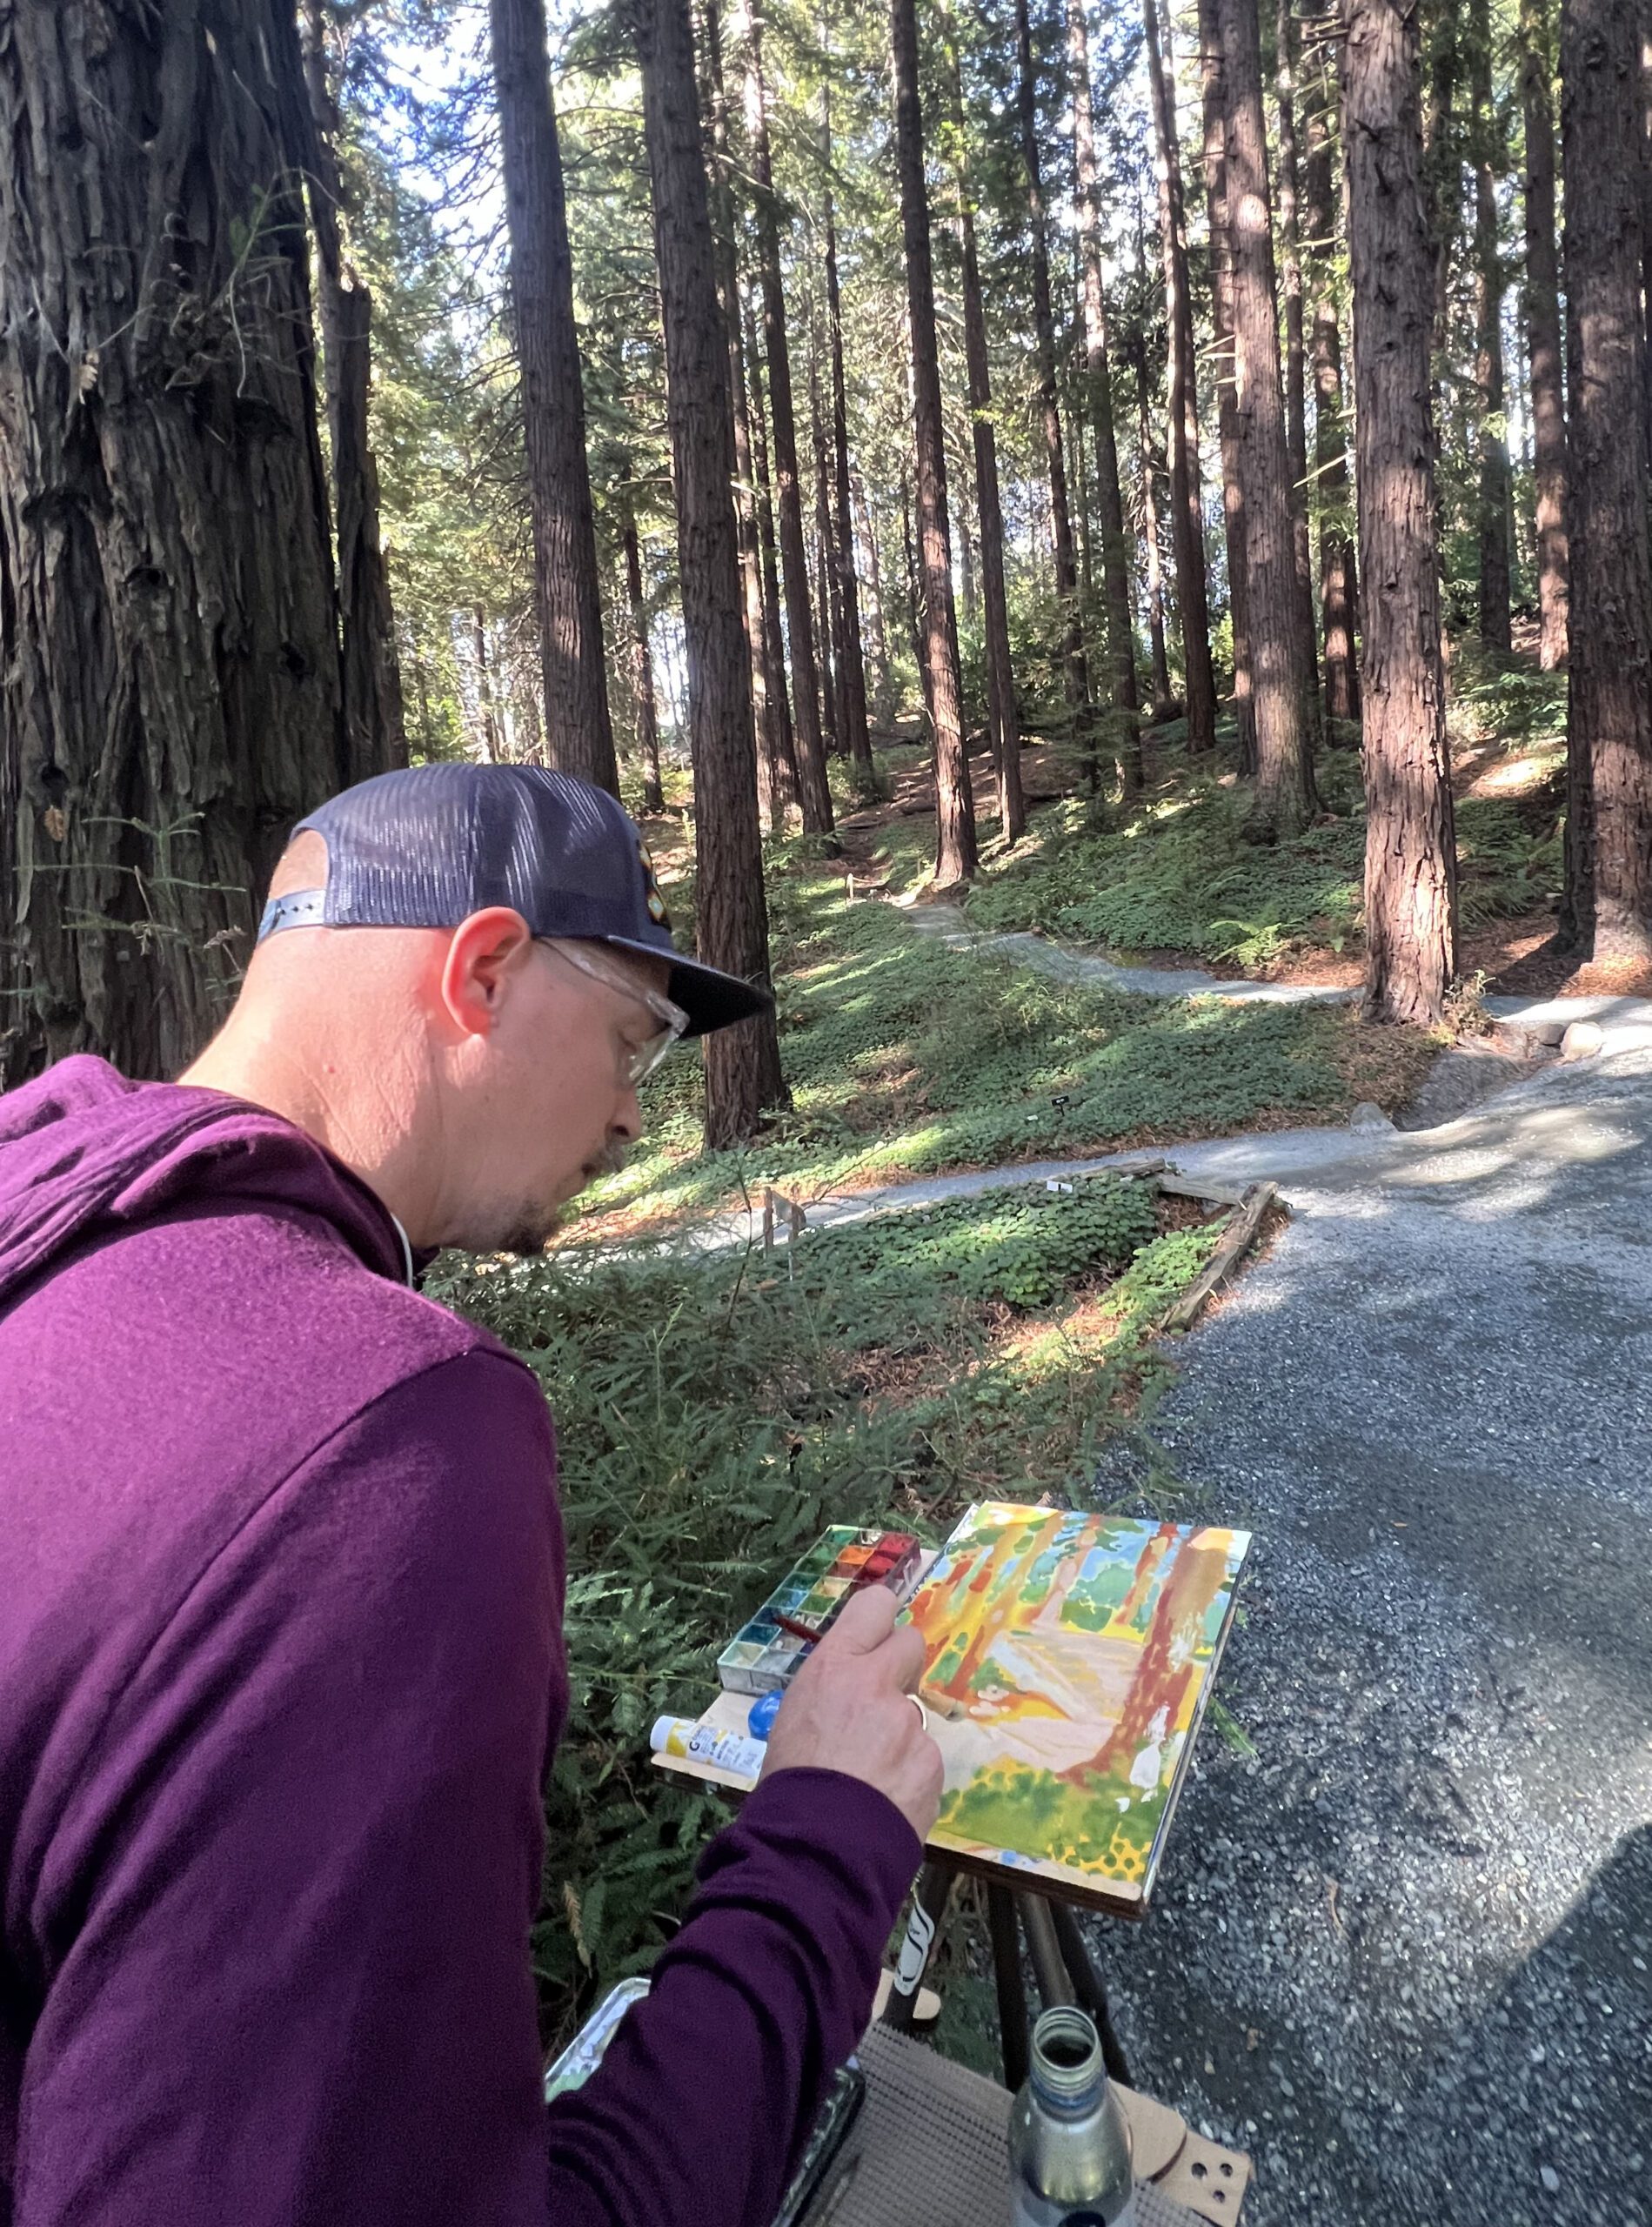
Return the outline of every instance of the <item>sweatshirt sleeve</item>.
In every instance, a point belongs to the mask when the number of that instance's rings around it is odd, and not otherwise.
[[[870,2017],[883,1949],[922,1854],[918,1836],[890,1801],[864,1782],[834,1772],[793,1769],[762,1782],[701,1861],[699,1891],[679,1935],[652,1968],[650,1994],[627,2012],[595,2076],[550,2108],[551,2222],[563,2227],[768,2227],[832,2077],[852,2052]]]
[[[532,1377],[506,1356],[478,1350],[436,1365],[380,1398],[275,1490],[202,1573],[111,1708],[103,1737],[53,1835],[49,1871],[37,1888],[50,1967],[25,2067],[13,2216],[18,2227],[78,2227],[120,2218],[185,2227],[538,2227],[545,2217],[545,2113],[529,1948],[543,1835],[540,1786],[559,1650],[560,1542],[548,1414]]]

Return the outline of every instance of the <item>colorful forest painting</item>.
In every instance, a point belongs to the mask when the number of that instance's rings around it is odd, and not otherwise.
[[[925,1685],[962,1704],[962,1716],[933,1725],[946,1767],[944,1805],[929,1844],[1006,1865],[1060,1875],[1114,1897],[1146,1899],[1227,1623],[1250,1534],[1225,1528],[1134,1521],[1000,1502],[972,1507],[953,1532],[907,1613],[926,1642]]]

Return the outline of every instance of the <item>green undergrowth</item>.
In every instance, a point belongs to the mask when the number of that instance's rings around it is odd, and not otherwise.
[[[828,1188],[862,1187],[1020,1160],[1080,1156],[1134,1143],[1217,1134],[1272,1120],[1333,1118],[1354,1102],[1338,1062],[1350,1016],[1302,1008],[1158,1000],[1067,984],[919,935],[897,906],[846,896],[842,873],[804,856],[772,877],[771,899],[783,1059],[793,1102],[752,1145],[738,1153],[706,1154],[701,1146],[699,1067],[691,1055],[669,1063],[645,1095],[647,1134],[628,1169],[587,1194],[583,1212],[641,1224],[736,1202],[771,1184],[804,1200]]]
[[[568,1559],[572,1715],[549,1794],[551,1869],[534,1948],[549,2039],[565,2032],[604,1987],[650,1961],[687,1900],[695,1856],[728,1814],[719,1798],[665,1778],[647,1765],[647,1728],[661,1710],[699,1711],[712,1689],[716,1651],[827,1521],[898,1522],[938,1542],[962,1506],[982,1496],[1087,1501],[1100,1446],[1122,1429],[1140,1434],[1168,1368],[1148,1341],[1153,1328],[1208,1257],[1221,1224],[1171,1228],[1146,1186],[1097,1175],[1056,1192],[1034,1185],[802,1237],[793,1247],[712,1255],[572,1247],[532,1261],[487,1264],[447,1255],[428,1287],[521,1353],[542,1380],[558,1421]]]

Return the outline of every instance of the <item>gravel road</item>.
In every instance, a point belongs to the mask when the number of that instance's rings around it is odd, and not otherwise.
[[[1295,1220],[1217,1314],[1193,1336],[1160,1435],[1209,1517],[1255,1528],[1251,1575],[1220,1690],[1257,1750],[1247,1760],[1207,1726],[1147,1923],[1100,1927],[1096,1939],[1141,2083],[1257,2160],[1248,2227],[1652,2227],[1652,1051],[1644,1031],[1622,1032],[1599,1059],[1550,1069],[1446,1130],[1358,1140],[1340,1160],[1323,1140],[1284,1185]]]

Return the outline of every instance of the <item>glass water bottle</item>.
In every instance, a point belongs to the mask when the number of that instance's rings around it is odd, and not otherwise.
[[[1013,2227],[1127,2227],[1134,2212],[1131,2144],[1127,2122],[1106,2075],[1098,2031],[1089,2015],[1073,2006],[1047,2009],[1036,2022],[1031,2039],[1030,2077],[1014,2101],[1009,2137]]]

